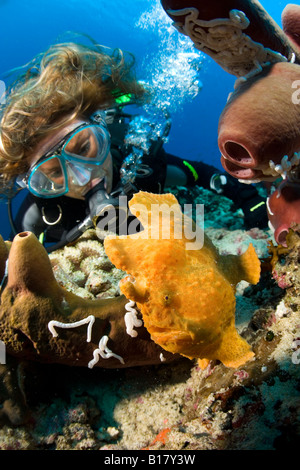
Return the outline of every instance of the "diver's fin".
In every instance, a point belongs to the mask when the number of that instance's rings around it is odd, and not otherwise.
[[[225,275],[230,282],[235,285],[242,280],[244,280],[252,284],[256,284],[259,282],[261,269],[260,261],[258,257],[252,244],[250,243],[248,248],[244,254],[240,255],[227,255],[221,257],[222,261],[221,260],[222,269]]]
[[[254,354],[246,340],[241,337],[237,332],[233,324],[228,329],[222,340],[220,347],[215,352],[216,356],[226,367],[237,368],[244,364],[252,358],[253,358]]]

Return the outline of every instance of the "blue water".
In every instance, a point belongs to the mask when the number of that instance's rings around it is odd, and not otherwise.
[[[221,169],[217,138],[218,118],[233,87],[234,78],[225,72],[210,59],[198,53],[200,66],[195,65],[198,59],[189,59],[189,54],[195,54],[193,47],[170,26],[171,21],[163,14],[158,0],[70,0],[42,0],[30,0],[26,2],[19,0],[0,0],[0,16],[1,20],[0,39],[0,79],[4,79],[5,72],[28,62],[38,53],[48,48],[52,43],[71,39],[65,33],[69,31],[89,34],[101,44],[130,51],[136,56],[138,77],[161,86],[166,83],[172,88],[172,99],[169,108],[172,114],[172,127],[169,139],[165,146],[166,150],[183,158],[207,162]],[[281,12],[288,2],[284,1],[264,0],[262,4],[281,27]],[[1,227],[0,233],[6,239],[10,231],[7,217],[6,206],[3,202],[0,206]],[[188,76],[184,77],[181,70],[188,70]],[[157,99],[164,99],[166,95],[162,92]],[[202,89],[195,97],[197,87]],[[165,77],[161,74],[166,65]],[[178,59],[178,52],[180,48],[181,54]]]

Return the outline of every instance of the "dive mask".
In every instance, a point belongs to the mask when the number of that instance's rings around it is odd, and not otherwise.
[[[110,148],[110,136],[104,121],[99,119],[95,124],[93,120],[89,123],[85,122],[70,132],[57,144],[32,165],[27,173],[17,178],[17,183],[23,187],[27,187],[30,192],[39,197],[50,198],[61,196],[67,193],[72,189],[86,186],[91,181],[95,179],[102,180],[107,174],[107,170],[104,169],[104,163],[108,159]]]

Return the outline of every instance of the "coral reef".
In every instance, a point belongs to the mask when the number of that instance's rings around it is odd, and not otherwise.
[[[140,327],[138,336],[134,339],[126,331],[125,317],[127,300],[122,296],[104,299],[92,299],[80,297],[59,284],[55,278],[47,252],[31,232],[22,232],[14,238],[8,258],[8,277],[7,284],[1,294],[0,317],[0,338],[5,345],[7,354],[26,360],[36,360],[48,363],[52,362],[75,366],[102,367],[128,367],[136,365],[159,363],[162,350],[152,342],[144,327]],[[165,354],[165,360],[172,359],[172,355]],[[88,276],[87,281],[90,289],[91,283]],[[86,245],[86,241],[81,241],[80,244]]]
[[[17,360],[11,357],[7,357],[6,364],[0,364],[0,423],[11,424],[15,426],[21,425],[28,417],[28,411],[22,383],[23,369],[24,363]]]
[[[248,181],[272,181],[292,171],[299,164],[300,136],[299,128],[300,120],[300,107],[292,101],[293,83],[300,78],[300,66],[295,64],[279,62],[264,68],[258,76],[250,77],[233,92],[220,117],[218,142],[222,157],[221,162],[226,171],[236,178]]]
[[[121,281],[120,288],[128,299],[133,299],[142,313],[145,326],[151,335],[152,339],[166,350],[190,358],[198,358],[200,367],[205,368],[211,359],[218,359],[229,367],[238,367],[252,358],[253,354],[245,340],[237,334],[234,324],[235,300],[233,287],[243,279],[255,285],[260,279],[260,264],[254,249],[251,243],[246,252],[240,256],[229,255],[221,256],[200,227],[192,223],[192,219],[183,213],[174,195],[170,194],[157,195],[139,191],[129,202],[130,211],[141,221],[144,231],[124,236],[108,236],[103,243],[107,254],[116,267],[131,274]]]
[[[6,268],[6,263],[8,256],[9,250],[7,245],[2,238],[1,236],[0,239],[0,279],[2,280],[5,274]]]
[[[0,365],[0,450],[51,449],[149,450],[260,449],[295,450],[300,439],[300,387],[299,228],[294,225],[284,238],[285,247],[269,244],[272,259],[267,260],[259,284],[252,286],[240,281],[236,291],[236,328],[255,353],[254,358],[236,369],[227,368],[216,360],[212,360],[204,371],[189,359],[179,358],[171,363],[160,363],[159,355],[162,350],[151,341],[146,330],[139,325],[140,318],[131,318],[138,337],[127,334],[124,321],[125,299],[119,295],[117,284],[121,273],[113,268],[103,253],[102,242],[91,232],[73,246],[51,255],[52,270],[49,259],[38,243],[27,234],[17,237],[11,248],[10,259],[15,259],[15,271],[9,268],[8,286],[4,284],[9,245],[0,240],[1,301],[0,312],[0,337],[7,345],[7,365]],[[283,12],[283,34],[256,0],[222,0],[202,1],[162,0],[163,5],[181,32],[190,35],[197,47],[213,57],[224,69],[238,77],[236,89],[224,111],[221,124],[225,169],[239,178],[262,180],[284,177],[277,203],[285,195],[284,186],[299,185],[299,116],[298,91],[287,104],[287,90],[299,74],[299,5],[288,5]],[[203,192],[212,208],[217,207],[217,223],[209,213],[207,231],[222,254],[242,254],[250,237],[260,257],[265,257],[271,233],[257,230],[245,232],[240,224],[241,217],[233,211],[228,200]],[[250,104],[254,113],[246,118],[251,129],[257,124],[266,131],[257,149],[245,141],[249,127],[234,141],[222,131],[232,126],[231,112],[241,99]],[[267,105],[259,111],[251,105],[266,93],[266,84],[277,87]],[[123,367],[120,357],[132,365],[150,364],[143,367]],[[99,367],[87,368],[89,361],[97,359]],[[183,203],[188,191],[177,188]],[[271,103],[274,98],[278,105],[274,113]],[[244,119],[244,107],[237,109]],[[286,226],[299,221],[290,218]],[[286,215],[291,214],[287,200]],[[48,327],[52,321],[53,338]],[[89,330],[91,317],[96,321]],[[26,242],[34,244],[29,251]],[[262,134],[254,134],[254,142]],[[23,249],[18,248],[20,237]],[[269,121],[269,129],[262,127]],[[265,153],[259,153],[264,144]]]
[[[98,230],[89,229],[85,232],[75,244],[67,246],[61,249],[49,254],[49,256],[55,277],[59,284],[80,297],[93,299],[115,297],[120,295],[119,282],[124,276],[124,272],[116,269],[107,256],[103,247],[103,240],[106,235]]]
[[[294,45],[277,25],[264,9],[260,3],[255,0],[213,0],[209,1],[197,0],[184,1],[180,0],[161,0],[162,5],[166,12],[175,21],[174,26],[182,33],[190,37],[196,48],[209,55],[228,72],[237,76],[243,76],[256,71],[267,63],[277,62],[291,57],[292,53],[296,52]]]
[[[255,0],[213,0],[209,2],[201,0],[161,0],[162,5],[166,12],[172,19],[178,31],[190,37],[196,48],[209,55],[222,67],[228,72],[239,77],[255,73],[260,70],[264,65],[284,60],[290,59],[293,53],[300,59],[298,48],[289,39],[265,10],[260,3]],[[291,16],[295,15],[295,10],[285,12],[286,24]],[[295,32],[294,24],[288,30]]]
[[[271,197],[269,210],[270,226],[275,230],[277,242],[282,243],[291,223],[300,223],[299,199],[300,175],[299,171],[300,153],[300,114],[298,85],[300,77],[300,50],[299,46],[300,24],[300,7],[296,5],[287,5],[282,14],[283,31],[256,0],[214,0],[210,2],[195,0],[188,2],[180,0],[161,0],[162,5],[168,15],[175,21],[174,26],[182,33],[190,37],[197,48],[209,55],[228,72],[238,77],[235,87],[220,117],[218,133],[218,142],[221,153],[221,162],[225,170],[234,177],[247,182],[274,181],[278,178],[284,178],[283,190],[279,189],[276,196]]]
[[[293,4],[288,4],[285,8],[282,13],[282,17],[283,29],[285,33],[296,49],[299,50],[300,46],[299,34],[300,26],[300,6]]]
[[[36,361],[23,362],[21,358],[8,357],[7,366],[1,366],[0,409],[0,450],[30,449],[34,450],[71,449],[129,450],[140,449],[158,450],[246,449],[251,450],[265,449],[294,450],[299,440],[299,407],[300,353],[299,308],[294,306],[298,298],[297,281],[297,241],[290,249],[273,247],[273,273],[281,288],[268,271],[263,273],[259,284],[251,286],[243,281],[237,285],[236,300],[236,327],[255,351],[255,359],[236,369],[229,369],[214,360],[204,372],[192,361],[182,358],[169,364],[163,363],[151,366],[114,369],[78,367],[70,367],[54,364],[42,364]],[[260,257],[267,257],[270,231],[252,230],[242,231],[242,219],[237,214],[229,200],[199,188],[172,188],[183,204],[194,200],[206,202],[213,212],[205,212],[206,230],[221,253],[239,254],[252,241]],[[66,277],[70,277],[77,263],[64,265]],[[95,232],[91,231],[84,239],[96,240]],[[53,253],[53,263],[57,266],[58,255]],[[237,223],[228,226],[228,219]],[[64,257],[59,253],[62,264]]]
[[[288,302],[288,304],[293,311],[300,309],[300,274],[299,270],[300,248],[300,225],[295,225],[289,232],[286,238],[286,247],[281,246],[283,245],[275,246],[272,244],[269,248],[272,258],[271,262],[272,266],[272,275],[279,287],[285,289],[285,297]]]
[[[280,184],[278,188],[269,197],[267,203],[267,207],[270,226],[274,232],[274,237],[277,243],[282,245],[286,245],[286,237],[291,226],[299,222],[300,206],[300,184],[287,180]]]

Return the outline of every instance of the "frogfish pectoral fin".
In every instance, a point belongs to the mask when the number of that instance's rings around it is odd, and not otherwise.
[[[153,327],[150,326],[148,329],[154,342],[155,342],[168,351],[174,353],[179,353],[185,357],[189,357],[188,355],[184,354],[187,344],[192,344],[193,340],[193,336],[190,332],[186,332],[181,330]]]
[[[198,362],[197,360],[198,365],[201,369],[202,370],[207,369],[205,368],[209,365],[210,361],[209,359],[198,359]]]
[[[128,275],[120,281],[120,289],[127,299],[130,299],[135,301],[136,302],[144,302],[148,294],[148,291],[146,286],[141,280],[137,281],[132,277],[133,276]]]
[[[228,328],[222,339],[222,341],[219,347],[215,352],[215,357],[219,359],[226,367],[237,368],[244,364],[252,358],[254,357],[254,354],[246,340],[241,337],[238,333],[233,325]]]

